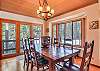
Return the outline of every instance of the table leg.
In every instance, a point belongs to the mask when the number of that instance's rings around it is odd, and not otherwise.
[[[49,61],[49,71],[56,71],[55,64],[53,61]]]
[[[70,63],[69,64],[70,67],[72,64],[72,58],[73,57],[69,58]]]

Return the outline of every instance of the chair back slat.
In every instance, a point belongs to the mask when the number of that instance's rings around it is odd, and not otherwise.
[[[25,40],[23,37],[22,41],[24,53],[24,66],[26,62],[27,63],[29,62],[27,62],[29,59],[29,54],[30,56],[29,51],[28,44],[27,40],[28,41],[25,37]]]
[[[86,41],[85,45],[83,55],[81,64],[80,71],[89,71],[89,66],[92,56],[94,44],[94,40],[93,39],[92,43],[87,43]]]
[[[29,41],[31,54],[34,60],[36,66],[40,65],[39,64],[39,60],[41,57],[40,53],[37,52],[35,46],[34,38],[29,38]]]
[[[61,37],[56,38],[55,36],[54,39],[54,44],[57,44],[61,42]]]
[[[72,47],[72,39],[68,39],[64,38],[64,47]]]
[[[51,44],[50,40],[51,42],[50,37],[51,36],[42,36],[41,39],[41,43],[43,47],[47,47]]]
[[[33,58],[34,56],[34,38],[28,38],[29,51],[30,54]]]

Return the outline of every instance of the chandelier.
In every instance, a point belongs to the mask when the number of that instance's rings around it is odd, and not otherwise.
[[[42,19],[46,21],[51,18],[54,14],[54,10],[50,8],[50,6],[48,4],[47,0],[43,0],[42,4],[40,0],[39,1],[39,5],[40,5],[38,10],[37,11],[37,15]]]

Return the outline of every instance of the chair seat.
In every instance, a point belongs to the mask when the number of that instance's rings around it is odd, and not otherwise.
[[[39,60],[39,65],[44,65],[48,64],[48,60],[47,60],[43,57],[42,56]]]
[[[80,66],[76,64],[70,65],[69,67],[69,63],[65,63],[67,64],[62,67],[64,68],[61,68],[61,71],[80,71]]]
[[[31,55],[29,55],[28,58],[30,60],[32,60],[32,58],[35,58]]]

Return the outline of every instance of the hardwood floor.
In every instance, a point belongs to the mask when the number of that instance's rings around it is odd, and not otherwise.
[[[0,61],[0,71],[26,71],[26,70],[23,66],[23,56],[17,56],[17,57],[6,59]],[[100,71],[100,68],[90,65],[90,70],[88,71]],[[75,63],[80,64],[81,61],[80,58],[76,58],[75,61]],[[36,68],[34,66],[33,71],[36,71]],[[42,71],[41,69],[40,71]],[[30,70],[29,69],[29,71],[30,71]]]
[[[90,65],[89,71],[100,71],[100,68],[97,67],[93,65]],[[75,61],[76,64],[80,65],[81,63],[81,58],[76,58]]]

